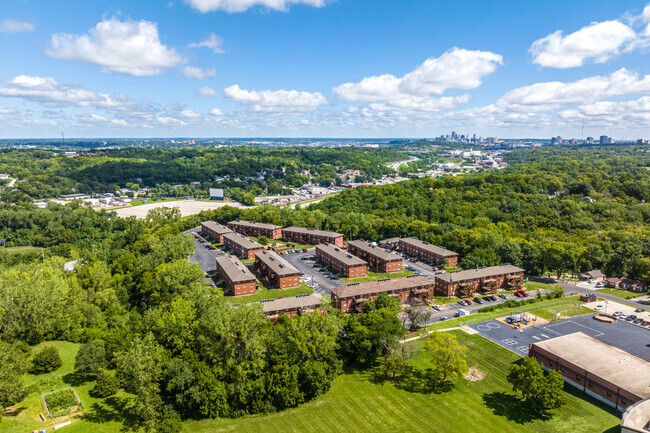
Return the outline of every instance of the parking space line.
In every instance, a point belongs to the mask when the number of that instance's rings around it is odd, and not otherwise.
[[[546,338],[551,338],[547,335],[542,333],[543,334],[539,334],[543,337]]]
[[[553,326],[559,326],[568,323],[588,329],[596,334],[591,336],[594,337],[598,337],[604,335],[604,333],[597,330],[581,324],[569,320],[565,322],[560,322],[555,324],[547,325],[544,328],[549,331],[555,333],[559,335],[565,335],[567,334],[562,334],[550,329],[547,329]]]
[[[541,338],[536,336],[532,336],[532,338],[538,340],[538,341],[542,339]]]

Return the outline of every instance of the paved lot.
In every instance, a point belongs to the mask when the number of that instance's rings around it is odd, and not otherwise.
[[[593,319],[591,315],[586,315],[551,323],[547,325],[530,328],[520,331],[515,330],[495,320],[468,325],[472,329],[476,330],[482,336],[521,356],[527,356],[529,344],[576,332],[582,332],[599,340],[650,361],[650,329],[634,325],[624,321],[619,321],[613,324],[601,322]]]
[[[132,207],[120,208],[115,210],[118,216],[125,218],[127,217],[134,216],[139,219],[144,219],[149,211],[152,209],[162,207],[172,208],[176,207],[180,209],[181,213],[181,216],[185,216],[197,214],[204,210],[213,210],[225,206],[229,206],[241,208],[250,208],[249,206],[245,206],[237,202],[214,201],[198,200],[177,200],[179,201],[174,201],[146,204]]]
[[[312,281],[320,285],[313,290],[317,293],[329,297],[332,288],[344,285],[346,284],[341,280],[332,280],[323,276],[321,272],[317,271],[321,268],[313,268],[312,266],[313,262],[306,263],[306,261],[301,259],[304,257],[310,257],[314,255],[315,251],[311,249],[305,252],[283,255],[286,260],[300,271],[306,275],[312,277]]]
[[[189,263],[198,263],[201,267],[205,273],[211,272],[210,273],[216,270],[216,259],[218,250],[210,250],[204,247],[198,240],[194,239],[195,249],[195,254],[189,257]]]

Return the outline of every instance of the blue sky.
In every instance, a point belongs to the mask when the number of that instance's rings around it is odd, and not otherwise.
[[[584,136],[605,134],[627,139],[650,136],[650,9],[644,1],[573,1],[293,0],[51,1],[20,0],[0,3],[0,56],[4,59],[0,74],[0,138],[58,137],[63,130],[68,137],[427,137],[452,132],[505,137],[581,137],[584,122]]]

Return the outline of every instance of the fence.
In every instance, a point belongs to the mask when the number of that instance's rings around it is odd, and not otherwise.
[[[41,399],[47,413],[49,417],[54,418],[69,414],[74,410],[75,411],[85,408],[77,394],[75,390],[70,386],[62,386],[60,387],[54,388],[41,393]],[[60,392],[67,391],[71,392],[76,404],[72,404],[53,412],[50,410],[50,406],[47,401],[47,396]]]
[[[513,312],[527,312],[538,309],[552,307],[565,304],[572,304],[576,302],[577,298],[558,298],[560,299],[539,302],[526,305],[503,309],[492,314],[485,313],[481,313],[469,315],[467,320],[461,321],[458,322],[458,326],[462,326],[499,318]]]

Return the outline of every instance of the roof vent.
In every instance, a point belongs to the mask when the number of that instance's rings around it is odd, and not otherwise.
[[[279,265],[280,268],[284,268],[284,266],[281,262]]]
[[[351,258],[354,257],[350,254],[347,254],[346,256],[347,258]]]

